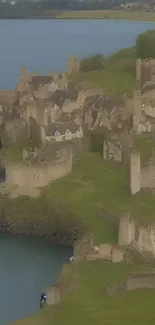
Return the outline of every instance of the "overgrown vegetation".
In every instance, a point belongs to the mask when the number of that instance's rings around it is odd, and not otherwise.
[[[141,59],[150,58],[155,58],[155,30],[150,30],[141,34],[137,37],[136,44],[136,54],[137,58],[143,58]]]
[[[103,69],[94,70],[85,72],[84,70],[69,76],[75,82],[80,82],[87,79],[91,82],[92,86],[96,87],[103,88],[106,93],[109,94],[120,93],[124,93],[130,95],[132,94],[133,90],[137,88],[138,84],[136,80],[136,50],[134,46],[133,48],[129,48],[121,50],[115,53],[106,60],[106,63]]]
[[[0,222],[1,230],[16,234],[22,235],[35,236],[42,236],[51,240],[54,242],[59,243],[65,245],[71,245],[77,239],[83,236],[87,229],[87,225],[85,224],[85,220],[80,219],[77,214],[76,214],[67,207],[67,205],[62,205],[62,203],[55,202],[48,200],[44,197],[33,199],[33,198],[21,196],[16,199],[9,199],[6,197],[1,197],[0,214]]]
[[[105,60],[104,56],[100,54],[96,54],[96,55],[88,57],[88,58],[83,59],[80,63],[80,71],[86,71],[84,72],[95,70],[103,69],[105,66]]]

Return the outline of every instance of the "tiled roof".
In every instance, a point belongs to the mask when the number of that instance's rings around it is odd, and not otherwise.
[[[67,122],[58,123],[54,124],[54,123],[48,125],[46,129],[46,135],[48,136],[52,136],[54,135],[57,130],[60,134],[61,135],[65,134],[66,130],[68,129],[72,134],[76,133],[77,129],[78,131],[79,126],[73,121],[69,121]]]

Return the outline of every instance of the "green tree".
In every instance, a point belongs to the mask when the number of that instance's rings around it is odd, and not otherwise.
[[[141,34],[137,37],[136,44],[136,57],[139,58],[145,59],[146,58],[155,58],[155,30],[150,30]]]

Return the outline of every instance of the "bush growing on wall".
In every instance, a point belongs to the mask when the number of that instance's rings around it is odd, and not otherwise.
[[[86,71],[84,72],[88,71],[102,69],[105,67],[105,60],[104,56],[100,54],[96,54],[96,55],[83,59],[80,63],[80,70],[82,71]]]
[[[136,44],[136,57],[139,58],[145,59],[146,58],[155,58],[155,30],[150,30],[141,34],[137,37]]]

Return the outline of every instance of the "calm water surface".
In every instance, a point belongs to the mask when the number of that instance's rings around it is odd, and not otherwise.
[[[81,58],[90,54],[101,53],[108,55],[119,49],[133,45],[138,34],[146,30],[155,28],[155,24],[144,22],[133,22],[109,20],[23,20],[0,20],[0,38],[1,42],[0,51],[0,89],[13,89],[17,85],[20,68],[25,64],[30,71],[38,71],[42,73],[46,73],[50,71],[57,71],[61,72],[66,70],[67,66],[66,62],[69,55],[75,55]],[[44,241],[36,239],[18,238],[7,235],[0,235],[0,325],[6,324],[20,318],[39,311],[39,296],[42,290],[47,286],[53,283],[61,271],[62,264],[67,260],[71,253],[69,249],[51,245]]]
[[[55,281],[60,273],[64,262],[68,261],[69,256],[72,254],[71,249],[63,248],[59,246],[51,245],[45,241],[40,239],[20,238],[3,234],[0,237],[0,325],[6,324],[39,311],[39,297],[41,292]]]
[[[81,58],[88,55],[99,52],[108,55],[119,49],[133,45],[138,34],[146,30],[155,28],[155,23],[141,22],[110,20],[0,20],[0,38],[1,42],[0,51],[0,89],[10,89],[15,88],[18,80],[19,71],[22,65],[26,65],[29,70],[44,73],[51,71],[65,71],[67,67],[66,62],[69,55],[75,55]]]

